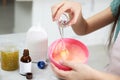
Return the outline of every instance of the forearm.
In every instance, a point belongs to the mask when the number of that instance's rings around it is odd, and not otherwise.
[[[115,75],[108,73],[96,71],[95,73],[96,73],[94,76],[94,80],[120,80],[120,76]]]
[[[86,32],[88,25],[86,21],[83,17],[81,13],[78,18],[76,23],[72,25],[72,28],[74,32],[78,35],[82,35],[86,34]]]
[[[91,17],[87,19],[85,19],[82,17],[82,13],[80,13],[79,17],[76,23],[72,25],[72,28],[76,34],[81,35],[87,34],[99,29],[105,26],[106,25],[107,25],[114,21],[115,18],[114,18],[112,14],[111,9],[109,6],[108,8]]]

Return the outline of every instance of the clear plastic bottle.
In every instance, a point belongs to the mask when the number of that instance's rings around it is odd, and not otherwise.
[[[26,48],[29,49],[31,58],[32,58],[32,62],[37,62],[41,60],[45,60],[47,56],[48,44],[48,39],[47,32],[40,26],[32,26],[28,31],[26,35]]]
[[[63,27],[63,28],[67,26],[70,20],[70,18],[68,13],[65,12],[62,14],[61,15],[57,22],[59,27]]]

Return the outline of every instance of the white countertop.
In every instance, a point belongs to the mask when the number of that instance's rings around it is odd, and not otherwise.
[[[102,70],[106,64],[107,64],[108,60],[105,53],[106,53],[105,47],[101,46],[102,45],[99,45],[95,46],[90,46],[88,47],[90,54],[88,62],[89,65],[97,69]],[[58,80],[58,77],[57,79],[51,69],[49,63],[48,66],[47,65],[46,69],[40,69],[38,68],[36,63],[32,63],[32,67],[33,79],[31,80]],[[21,54],[24,48],[25,38],[25,33],[18,33],[16,34],[12,34],[0,35],[0,43],[8,41],[12,41],[16,43],[18,45],[20,52],[20,57],[21,55]],[[19,69],[14,71],[7,71],[1,70],[1,67],[0,69],[0,80],[27,80],[26,77],[19,74]]]

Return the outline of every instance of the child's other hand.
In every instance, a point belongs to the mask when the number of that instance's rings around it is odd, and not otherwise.
[[[52,69],[55,73],[57,76],[58,77],[62,79],[69,80],[94,80],[94,76],[96,75],[96,70],[95,70],[88,66],[88,65],[77,62],[73,62],[63,61],[62,64],[71,68],[73,69],[69,71],[64,71],[59,69],[56,67],[54,66],[56,65],[51,64],[52,68]]]

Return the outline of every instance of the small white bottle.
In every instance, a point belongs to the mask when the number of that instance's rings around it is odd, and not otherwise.
[[[25,76],[27,72],[28,73],[31,73],[32,61],[30,56],[29,55],[29,50],[28,49],[24,49],[23,54],[23,55],[20,59],[20,71],[19,69],[20,74]]]
[[[26,41],[25,45],[26,43],[26,48],[29,49],[30,55],[32,59],[32,62],[37,62],[41,60],[45,60],[47,56],[48,44],[48,39],[47,32],[40,26],[32,26],[28,31],[26,35]]]

